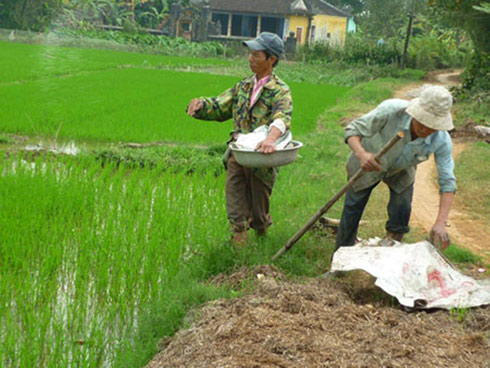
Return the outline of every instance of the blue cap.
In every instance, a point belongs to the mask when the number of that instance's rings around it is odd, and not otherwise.
[[[262,51],[267,51],[275,56],[279,59],[281,55],[284,51],[284,44],[281,38],[277,34],[268,32],[261,32],[255,39],[243,42],[243,44],[253,50]]]

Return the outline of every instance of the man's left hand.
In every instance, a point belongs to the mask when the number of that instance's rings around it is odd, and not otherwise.
[[[276,151],[276,147],[275,142],[273,139],[266,138],[265,140],[257,144],[256,148],[254,149],[257,151],[259,151],[265,154],[270,154]]]
[[[430,235],[430,242],[441,250],[445,250],[450,244],[449,234],[448,233],[446,227],[444,223],[436,223],[431,230]]]

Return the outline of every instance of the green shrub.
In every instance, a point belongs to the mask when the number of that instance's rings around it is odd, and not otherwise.
[[[398,66],[402,58],[404,38],[396,37],[385,40],[375,40],[359,34],[348,34],[344,46],[331,45],[326,42],[316,42],[312,44],[299,46],[297,59],[310,63],[325,63],[338,62],[350,65],[359,65]],[[467,62],[470,46],[464,39],[460,40],[458,35],[453,31],[430,30],[415,32],[418,34],[410,39],[406,65],[412,68],[428,70],[439,68],[461,67]],[[473,64],[484,64],[483,60],[475,60]],[[481,66],[473,69],[482,70]]]
[[[205,42],[201,43],[191,42],[181,38],[175,38],[159,35],[153,35],[145,32],[121,31],[85,30],[67,28],[69,29],[57,29],[51,33],[61,37],[70,37],[80,39],[96,39],[110,41],[123,45],[132,45],[140,47],[145,51],[170,55],[193,56],[221,56],[224,52],[224,46],[218,42]]]
[[[320,41],[309,45],[303,45],[299,47],[298,54],[298,59],[308,62],[326,62],[338,61],[350,64],[364,64],[388,65],[398,63],[401,57],[401,53],[400,48],[394,39],[392,40],[380,42],[363,38],[361,35],[350,34],[346,37],[345,46],[335,45],[331,45],[327,42]]]
[[[468,50],[465,44],[458,46],[455,38],[442,35],[438,36],[434,31],[429,34],[415,37],[410,40],[407,65],[410,65],[411,67],[429,70],[454,67],[461,67],[465,62]]]

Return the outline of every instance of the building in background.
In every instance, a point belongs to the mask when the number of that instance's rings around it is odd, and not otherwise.
[[[355,26],[352,15],[345,11],[341,10],[322,0],[209,0],[208,4],[210,9],[212,22],[217,25],[215,37],[229,40],[255,37],[258,33],[266,31],[276,33],[285,40],[292,31],[294,33],[298,44],[311,43],[319,41],[327,42],[333,45],[343,45],[347,31],[355,31]]]

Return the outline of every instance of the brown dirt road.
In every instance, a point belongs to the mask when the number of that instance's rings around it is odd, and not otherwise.
[[[417,172],[415,184],[411,224],[425,232],[429,233],[432,226],[437,216],[439,203],[439,197],[436,166],[432,156],[429,160],[421,164],[417,168]],[[490,229],[483,223],[471,218],[470,214],[463,208],[453,205],[449,216],[448,231],[453,242],[459,246],[469,250],[476,254],[480,255],[487,263],[490,263]],[[459,71],[451,71],[431,75],[429,79],[429,83],[450,87],[456,85],[458,82]],[[405,99],[410,99],[415,97],[421,86],[420,84],[411,84],[396,92],[393,97]],[[453,140],[453,157],[456,159],[461,152],[465,149],[466,145],[464,141]]]

